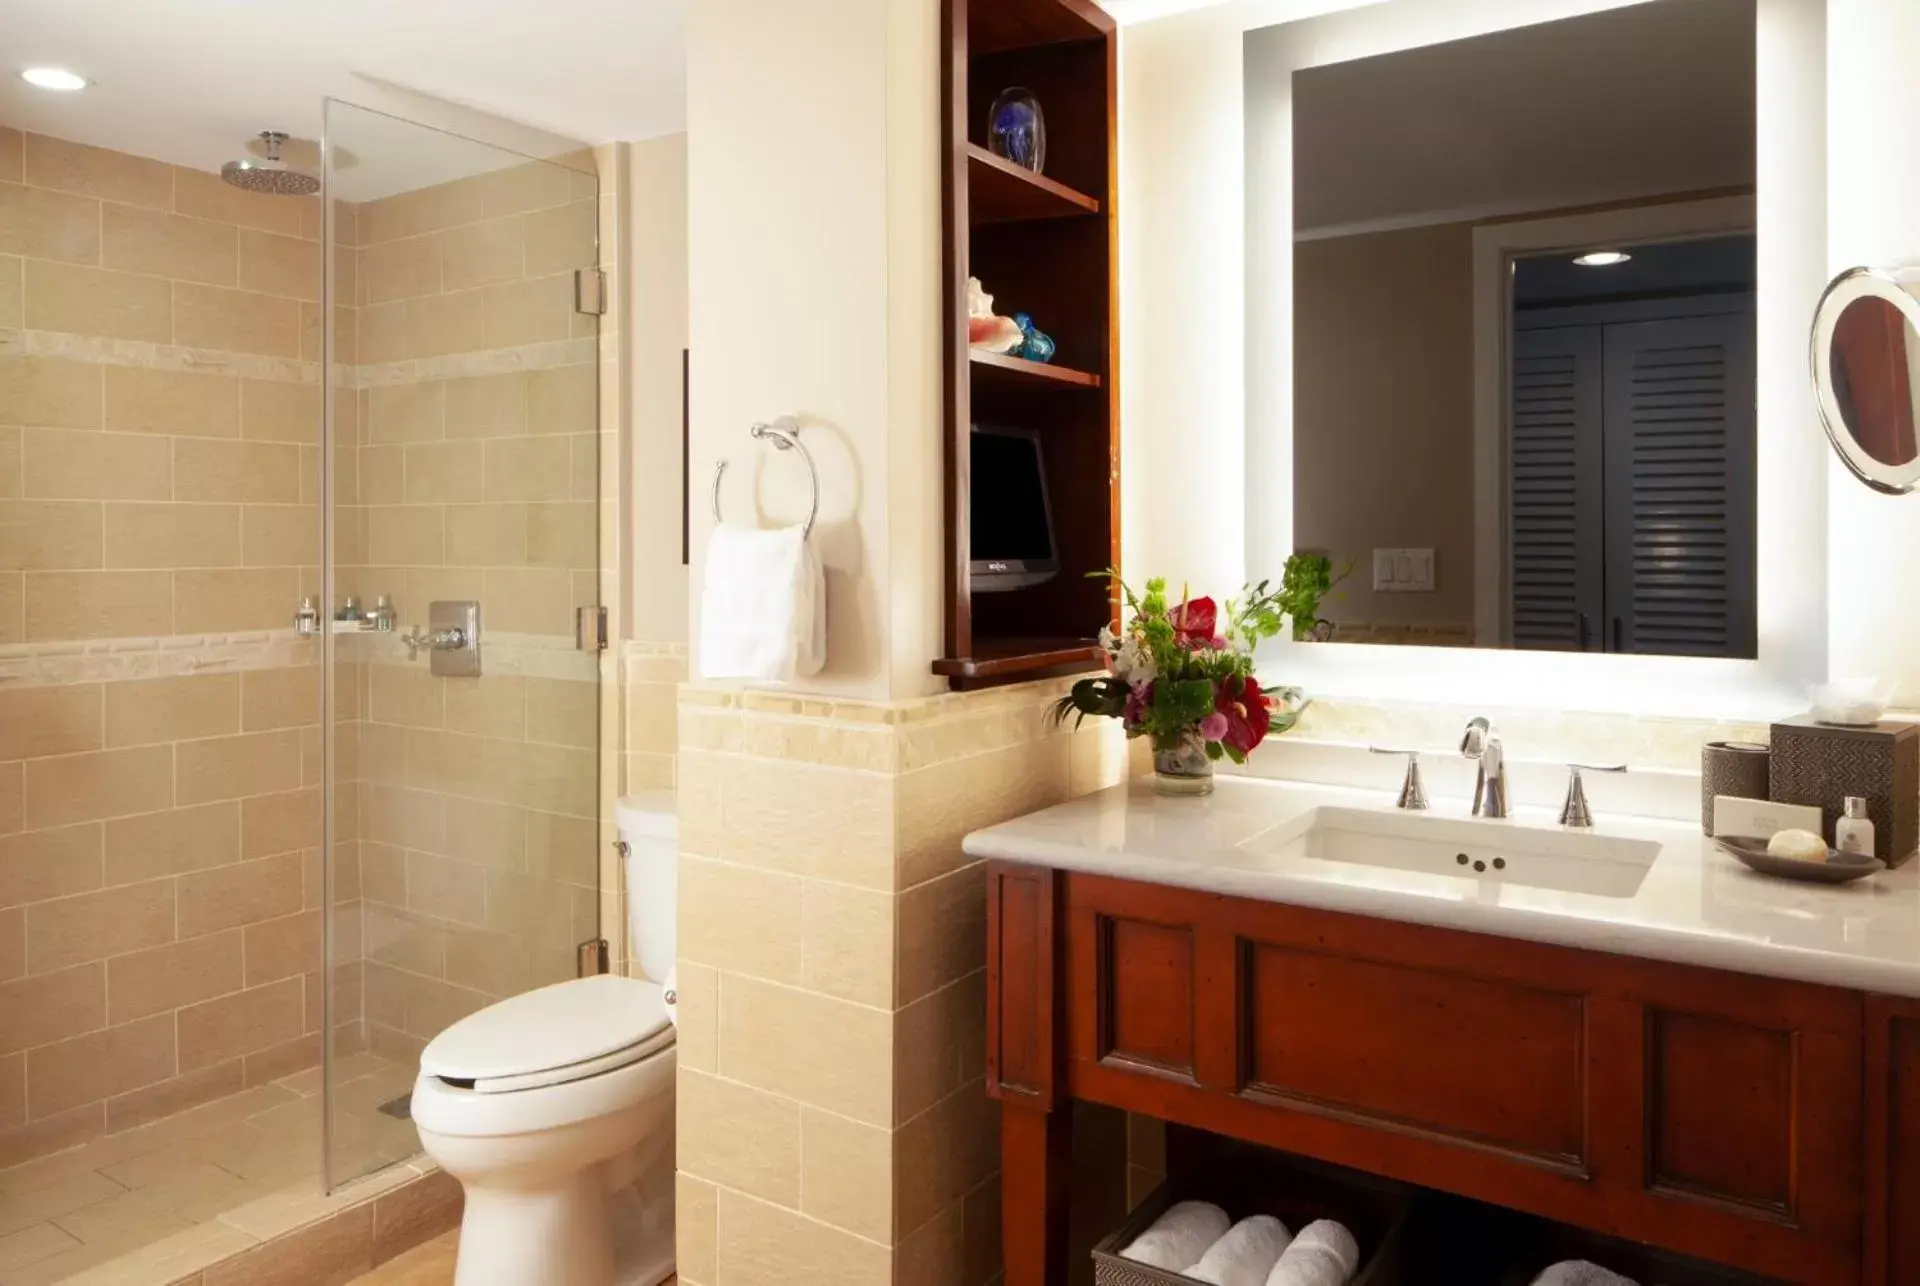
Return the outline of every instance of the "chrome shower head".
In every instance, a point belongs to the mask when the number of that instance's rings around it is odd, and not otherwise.
[[[299,196],[311,195],[320,191],[321,183],[317,176],[303,169],[287,164],[280,159],[280,150],[289,137],[280,131],[264,131],[258,136],[262,140],[264,155],[260,158],[246,158],[226,163],[221,170],[221,179],[234,186],[261,194]]]

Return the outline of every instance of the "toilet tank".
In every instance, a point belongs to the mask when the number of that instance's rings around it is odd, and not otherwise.
[[[615,826],[625,847],[624,861],[631,950],[644,976],[655,982],[664,982],[675,961],[677,902],[677,815],[674,791],[660,790],[621,797],[615,805]]]

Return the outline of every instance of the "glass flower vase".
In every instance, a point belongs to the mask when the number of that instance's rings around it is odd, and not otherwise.
[[[1155,792],[1167,796],[1205,796],[1214,791],[1214,765],[1197,730],[1189,728],[1172,738],[1155,738],[1153,758]]]

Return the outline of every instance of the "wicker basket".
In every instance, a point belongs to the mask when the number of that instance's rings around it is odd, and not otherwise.
[[[1349,1286],[1398,1286],[1400,1234],[1411,1200],[1408,1190],[1390,1181],[1301,1161],[1290,1161],[1284,1165],[1236,1172],[1212,1183],[1164,1183],[1093,1249],[1095,1286],[1196,1286],[1191,1278],[1122,1258],[1119,1253],[1168,1208],[1180,1200],[1199,1199],[1218,1203],[1235,1221],[1257,1214],[1274,1215],[1296,1232],[1317,1218],[1337,1219],[1352,1231],[1361,1249],[1361,1266]]]

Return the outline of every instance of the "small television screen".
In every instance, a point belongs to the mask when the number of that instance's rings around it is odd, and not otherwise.
[[[1008,591],[1043,583],[1058,574],[1059,566],[1040,438],[1036,432],[975,424],[971,434],[970,477],[970,555],[972,588],[980,592]]]

